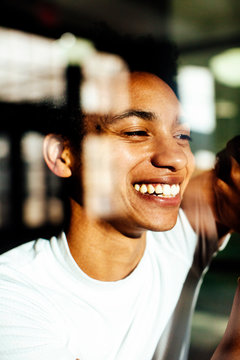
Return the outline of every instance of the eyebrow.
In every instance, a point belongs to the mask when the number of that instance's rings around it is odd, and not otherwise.
[[[151,121],[157,120],[158,118],[158,117],[154,112],[141,110],[131,109],[119,114],[115,115],[111,117],[108,117],[108,115],[106,120],[108,124],[114,123],[112,122],[116,121],[134,116],[144,120]],[[175,125],[180,125],[182,124],[181,120],[179,116],[177,116],[175,120]]]
[[[109,121],[110,123],[115,121],[131,117],[137,117],[144,120],[151,121],[156,120],[157,118],[156,114],[153,112],[149,111],[145,111],[133,109],[131,109],[119,114],[115,115],[109,118]]]
[[[111,116],[110,114],[101,116],[102,122],[106,125],[110,125],[120,120],[132,117],[137,117],[137,118],[152,122],[158,120],[158,116],[154,112],[150,111],[146,111],[138,109],[129,109],[129,110],[122,112],[122,113]],[[181,125],[182,123],[180,117],[181,116],[177,116],[175,120],[175,125]]]

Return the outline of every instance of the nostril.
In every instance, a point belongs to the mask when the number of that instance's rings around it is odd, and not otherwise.
[[[171,172],[175,172],[181,169],[185,166],[186,166],[187,161],[186,156],[183,152],[178,149],[169,148],[169,145],[167,150],[159,151],[158,149],[152,156],[151,158],[151,162],[154,167],[161,168],[169,169]]]
[[[173,166],[159,166],[159,165],[154,163],[153,161],[152,164],[154,167],[166,169],[170,170],[171,172],[175,172],[178,170]]]

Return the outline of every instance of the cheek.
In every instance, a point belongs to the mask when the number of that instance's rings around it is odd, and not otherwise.
[[[116,144],[116,149],[114,149],[112,157],[113,162],[112,162],[116,172],[124,172],[125,174],[129,172],[135,168],[142,160],[144,152],[144,151],[139,152],[138,149],[133,147],[127,146],[129,144],[125,144],[125,146],[118,146]]]
[[[139,152],[131,149],[127,146],[117,146],[117,151],[115,150],[113,155],[112,170],[111,172],[113,176],[115,194],[125,194],[126,197],[126,191],[129,197],[128,191],[132,188],[130,186],[133,180],[133,178],[138,172],[139,164],[141,164],[143,160],[143,153],[139,154]],[[142,165],[141,168],[142,170]]]

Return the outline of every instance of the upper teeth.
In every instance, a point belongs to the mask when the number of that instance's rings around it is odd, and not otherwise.
[[[166,184],[156,184],[158,185],[152,184],[137,184],[137,182],[134,186],[135,189],[143,194],[147,194],[146,193],[150,194],[154,194],[160,196],[175,196],[180,192],[180,188],[179,184],[172,184],[174,185]]]

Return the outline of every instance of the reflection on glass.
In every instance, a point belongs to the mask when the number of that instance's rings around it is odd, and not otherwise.
[[[84,203],[88,213],[91,216],[105,216],[106,218],[113,215],[114,184],[114,180],[112,167],[113,161],[114,146],[109,137],[89,135],[84,141],[83,152],[83,162],[84,170],[83,174],[84,192]],[[97,189],[97,192],[94,190]]]
[[[24,224],[30,227],[37,227],[46,225],[48,223],[55,225],[60,223],[63,218],[63,205],[61,200],[57,197],[60,189],[60,185],[58,179],[50,175],[48,170],[46,168],[42,155],[42,146],[43,136],[35,132],[27,132],[22,139],[21,147],[22,149],[22,158],[24,165],[24,178],[25,194],[23,206],[23,220]]]
[[[8,225],[10,218],[10,203],[9,199],[10,195],[10,143],[9,138],[5,135],[0,135],[0,227],[4,227],[4,226]]]
[[[44,224],[46,220],[46,213],[45,209],[46,205],[46,195],[44,175],[44,165],[42,157],[42,136],[39,134],[34,132],[26,133],[22,139],[21,148],[22,146],[22,155],[24,166],[24,177],[25,193],[25,197],[23,205],[23,221],[27,226],[34,227],[40,226]]]
[[[39,102],[46,98],[56,102],[63,97],[64,91],[64,81],[65,61],[62,57],[58,47],[53,39],[48,39],[43,37],[14,30],[0,27],[0,99],[4,101],[19,102],[23,101],[34,102]]]
[[[53,225],[58,225],[63,222],[64,214],[64,209],[63,202],[61,199],[61,179],[56,176],[45,166],[46,174],[46,179],[48,195],[47,213],[48,215],[48,222],[52,224]]]
[[[62,222],[63,218],[63,205],[62,201],[59,198],[52,196],[48,199],[48,220],[51,224],[56,225],[57,225]]]

